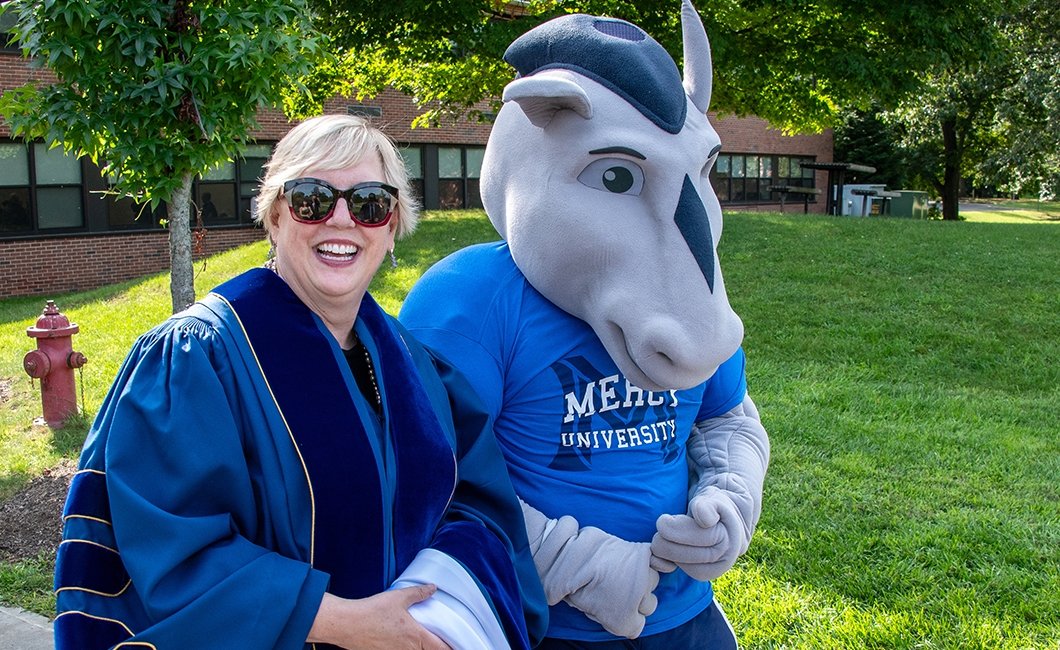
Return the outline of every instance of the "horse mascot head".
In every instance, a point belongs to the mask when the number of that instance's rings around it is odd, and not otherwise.
[[[484,156],[480,191],[490,220],[509,245],[513,260],[532,286],[557,306],[589,324],[626,377],[641,388],[652,390],[685,389],[706,380],[740,346],[744,326],[729,304],[716,250],[723,227],[720,205],[707,177],[722,145],[706,116],[711,99],[712,71],[709,44],[697,11],[683,0],[684,78],[664,48],[637,26],[621,20],[574,14],[552,20],[524,34],[510,45],[504,57],[519,73],[507,87]]]

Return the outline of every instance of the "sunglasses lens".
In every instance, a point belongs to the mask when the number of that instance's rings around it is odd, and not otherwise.
[[[284,191],[293,216],[298,222],[317,223],[327,220],[333,212],[336,201],[343,197],[347,200],[352,219],[366,226],[381,226],[388,222],[392,211],[393,189],[380,183],[369,182],[341,192],[331,187],[322,181],[307,178],[285,183]]]
[[[389,192],[379,186],[365,186],[352,191],[352,206],[354,215],[359,222],[369,225],[377,225],[385,222],[391,211],[392,198]]]
[[[335,199],[334,194],[328,187],[313,183],[299,183],[287,193],[290,206],[297,220],[312,222],[321,221],[325,219],[332,209]]]

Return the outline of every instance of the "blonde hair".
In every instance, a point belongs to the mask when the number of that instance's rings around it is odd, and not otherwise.
[[[398,207],[394,218],[396,222],[395,237],[400,238],[411,233],[418,222],[420,205],[412,194],[405,165],[395,145],[387,135],[360,117],[347,115],[324,115],[309,119],[296,126],[279,141],[269,161],[265,166],[266,172],[259,187],[255,220],[263,225],[268,234],[287,205],[280,198],[285,181],[305,176],[312,171],[330,171],[354,166],[375,152],[381,160],[384,178],[367,180],[380,180],[398,189]]]

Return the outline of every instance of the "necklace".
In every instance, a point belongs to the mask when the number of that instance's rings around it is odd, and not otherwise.
[[[374,398],[373,406],[377,412],[381,412],[382,407],[381,396],[375,374],[371,358],[366,346],[356,335],[355,346],[361,349],[364,357],[367,376],[371,386]]]

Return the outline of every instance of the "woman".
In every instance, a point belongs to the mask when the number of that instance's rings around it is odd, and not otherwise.
[[[367,295],[367,287],[394,240],[414,229],[417,211],[400,157],[387,137],[355,116],[324,116],[297,125],[277,146],[259,192],[258,215],[276,249],[270,268],[247,271],[139,339],[121,370],[91,430],[64,511],[64,537],[56,561],[56,647],[261,648],[341,647],[346,648],[526,648],[542,636],[546,606],[527,547],[521,514],[488,422],[462,378],[419,346]]]

